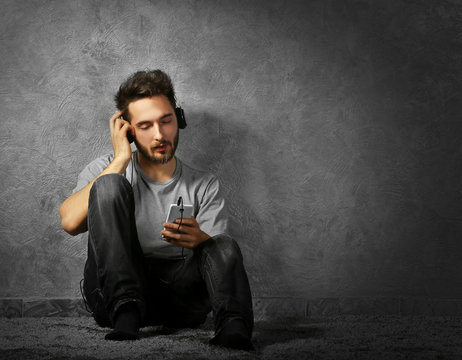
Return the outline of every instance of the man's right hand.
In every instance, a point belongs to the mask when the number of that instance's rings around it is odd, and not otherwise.
[[[124,171],[128,165],[132,155],[132,152],[130,144],[128,140],[127,133],[130,132],[134,137],[134,129],[129,122],[121,118],[122,112],[117,110],[110,119],[109,122],[111,141],[114,152],[114,158],[112,162],[118,168],[120,172]]]

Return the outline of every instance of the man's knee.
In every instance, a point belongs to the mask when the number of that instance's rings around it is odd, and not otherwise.
[[[120,174],[108,174],[100,177],[95,181],[90,191],[90,200],[107,201],[111,201],[125,194],[132,195],[132,189],[130,184],[124,176]]]
[[[238,244],[234,239],[229,236],[225,234],[221,234],[213,237],[207,240],[205,245],[203,249],[208,256],[219,257],[222,261],[231,262],[242,261],[242,254],[240,248]]]
[[[108,174],[101,176],[97,179],[95,181],[91,189],[95,188],[99,191],[106,191],[117,190],[121,188],[127,188],[131,187],[128,181],[122,174]]]

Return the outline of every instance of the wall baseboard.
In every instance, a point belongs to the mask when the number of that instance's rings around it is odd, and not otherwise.
[[[446,299],[403,297],[388,298],[372,297],[335,297],[306,299],[300,298],[268,297],[257,297],[253,299],[255,321],[284,320],[342,315],[384,315],[407,316],[462,316],[462,299]],[[91,316],[85,308],[85,304],[81,298],[0,298],[0,317],[14,318],[19,317],[68,317]]]

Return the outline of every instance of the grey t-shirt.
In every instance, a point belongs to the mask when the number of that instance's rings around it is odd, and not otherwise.
[[[131,160],[126,169],[124,175],[131,184],[133,188],[135,203],[135,216],[139,241],[145,255],[149,257],[168,259],[178,259],[187,254],[191,251],[185,248],[182,255],[182,247],[170,244],[163,240],[161,234],[170,204],[176,204],[179,197],[183,198],[184,204],[193,205],[194,215],[202,231],[212,236],[228,232],[228,221],[225,212],[225,203],[220,191],[218,179],[212,174],[192,168],[183,163],[177,158],[177,165],[173,177],[165,182],[156,182],[149,178],[140,167],[137,160],[137,151],[133,151]],[[113,154],[97,158],[85,167],[78,177],[77,184],[73,192],[77,192],[89,183],[106,168],[113,159]]]

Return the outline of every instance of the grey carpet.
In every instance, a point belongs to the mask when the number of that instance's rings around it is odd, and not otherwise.
[[[462,318],[425,317],[369,316],[337,316],[291,322],[256,322],[254,337],[255,351],[249,352],[227,350],[208,345],[208,340],[213,334],[211,322],[198,329],[171,330],[160,327],[142,328],[142,339],[137,341],[117,342],[104,341],[104,335],[110,330],[97,327],[91,318],[84,317],[68,318],[26,318],[0,319],[0,359],[197,359],[440,359],[462,359]]]

